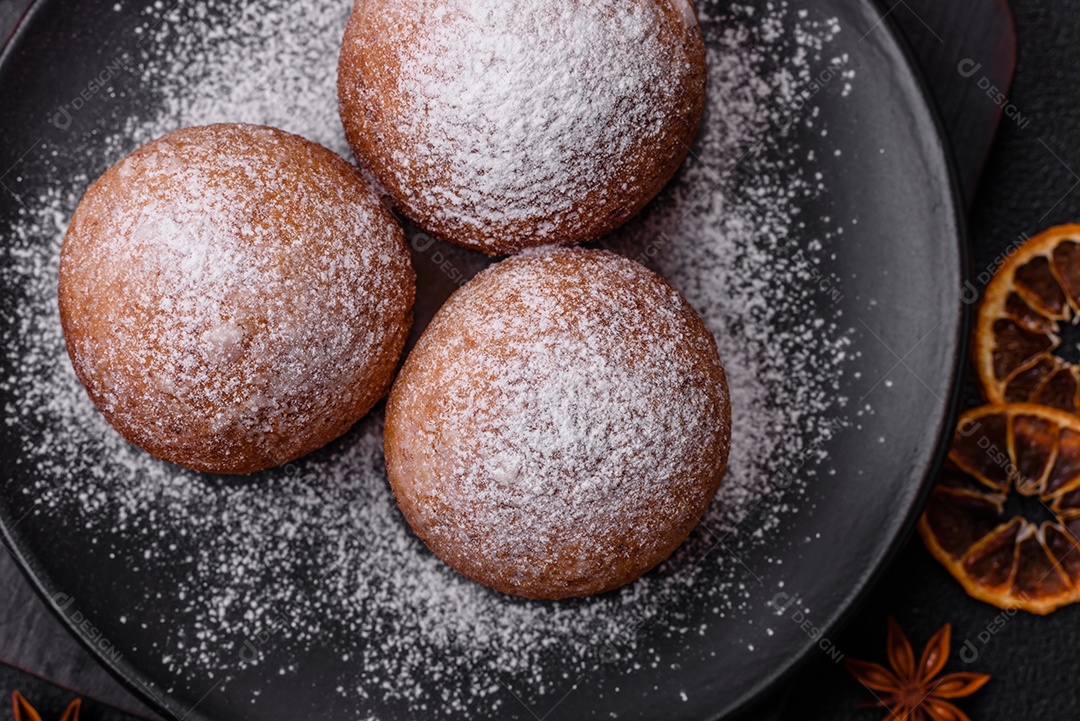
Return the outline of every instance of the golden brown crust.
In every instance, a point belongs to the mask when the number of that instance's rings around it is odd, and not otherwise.
[[[668,557],[688,536],[712,500],[725,471],[730,438],[730,407],[724,373],[711,332],[676,290],[642,266],[607,252],[563,249],[517,256],[493,266],[456,293],[438,314],[405,363],[388,399],[385,444],[388,476],[400,508],[416,533],[440,558],[466,576],[499,591],[537,599],[557,599],[605,592],[634,580]]]
[[[611,2],[533,2],[501,12],[497,0],[358,0],[348,22],[339,63],[338,85],[341,116],[349,143],[358,160],[372,171],[405,215],[440,239],[495,256],[547,244],[572,244],[598,238],[634,217],[669,181],[690,151],[704,107],[707,69],[703,39],[690,0],[633,0],[633,7]],[[557,28],[561,19],[576,12],[573,31]]]
[[[262,470],[303,456],[343,434],[386,393],[411,324],[415,282],[402,231],[353,167],[324,147],[279,130],[246,125],[217,125],[176,131],[137,150],[89,187],[72,220],[62,251],[59,293],[61,319],[71,363],[93,402],[126,439],[155,456],[200,471],[237,474]]]

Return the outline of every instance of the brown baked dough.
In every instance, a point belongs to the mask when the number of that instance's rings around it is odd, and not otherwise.
[[[340,109],[347,137],[356,157],[371,170],[406,215],[438,238],[494,256],[541,245],[578,243],[599,237],[632,218],[665,186],[688,154],[703,111],[706,87],[706,56],[701,31],[689,0],[357,0],[344,36],[338,78]]]
[[[401,229],[352,165],[321,146],[276,128],[225,124],[179,130],[138,149],[90,186],[75,212],[63,245],[59,287],[61,321],[73,367],[94,403],[124,438],[158,457],[199,471],[244,474],[289,462],[338,438],[387,392],[411,323],[416,282]]]
[[[682,296],[663,279],[635,262],[602,250],[557,249],[528,252],[494,265],[454,294],[433,320],[409,356],[388,398],[384,446],[389,480],[405,518],[436,555],[464,575],[501,592],[539,599],[556,599],[600,593],[634,580],[669,556],[688,536],[714,497],[725,471],[730,441],[730,400],[714,337]]]

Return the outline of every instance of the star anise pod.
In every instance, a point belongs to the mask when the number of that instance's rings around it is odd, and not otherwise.
[[[14,721],[42,721],[41,717],[20,692],[15,691],[12,698],[13,706]],[[76,699],[68,705],[61,718],[60,721],[78,721],[81,707],[81,699]]]
[[[844,664],[848,671],[874,694],[876,701],[868,705],[891,710],[885,721],[970,721],[969,717],[949,700],[970,696],[990,680],[990,675],[974,673],[955,673],[939,676],[947,662],[950,650],[951,625],[945,625],[929,641],[917,666],[911,645],[894,619],[890,617],[888,627],[887,654],[892,671],[877,663],[848,659]]]

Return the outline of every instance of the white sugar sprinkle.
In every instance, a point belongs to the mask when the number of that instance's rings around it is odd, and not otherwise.
[[[679,528],[688,530],[713,495],[731,433],[727,420],[728,399],[712,338],[678,294],[641,265],[609,252],[541,249],[507,259],[476,277],[444,306],[410,356],[387,405],[388,460],[397,495],[417,531],[468,576],[496,580],[496,587],[574,595],[650,567],[670,552]]]
[[[533,242],[564,242],[562,234],[590,226],[590,208],[614,208],[653,182],[651,159],[667,140],[686,101],[685,91],[699,71],[690,57],[683,30],[695,19],[688,0],[593,0],[585,4],[576,0],[413,0],[393,3],[376,11],[382,32],[368,28],[360,55],[389,56],[381,75],[344,104],[350,108],[362,98],[364,108],[377,108],[381,119],[369,125],[386,143],[375,150],[386,186],[396,188],[403,204],[447,229],[456,229],[484,248],[507,240],[493,236],[507,228],[531,234]],[[376,33],[389,39],[379,42],[366,37]]]

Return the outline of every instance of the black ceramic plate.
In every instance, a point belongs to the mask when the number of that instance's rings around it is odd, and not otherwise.
[[[85,184],[140,140],[139,119],[184,124],[203,89],[159,88],[146,64],[191,56],[191,73],[233,62],[236,84],[244,86],[248,53],[218,54],[221,43],[251,43],[251,58],[278,33],[300,32],[273,1],[262,26],[229,14],[261,5],[38,0],[0,58],[0,232],[2,236],[0,391],[8,422],[1,426],[0,517],[6,543],[58,615],[118,676],[165,714],[192,719],[380,718],[719,719],[767,695],[801,661],[815,653],[843,656],[829,639],[911,528],[943,451],[967,334],[961,288],[965,253],[953,182],[939,126],[896,35],[876,4],[849,0],[794,1],[778,20],[772,1],[698,3],[711,47],[713,103],[694,154],[662,198],[630,227],[602,243],[668,272],[718,330],[733,366],[737,454],[754,457],[755,482],[738,466],[706,523],[673,559],[625,592],[567,604],[535,604],[490,594],[440,567],[402,525],[379,474],[378,411],[333,446],[287,469],[240,481],[196,476],[151,461],[119,443],[72,387],[50,311],[55,286],[55,240]],[[485,261],[412,233],[425,323],[439,300]],[[697,248],[715,233],[743,239],[705,264]],[[302,82],[320,56],[265,82]],[[831,39],[816,45],[796,30],[808,22]],[[710,167],[710,143],[723,145],[728,167]],[[741,289],[733,295],[710,291],[723,283]],[[745,75],[749,66],[766,78],[760,86]],[[722,229],[684,223],[713,218]],[[693,206],[723,197],[709,213]],[[461,633],[461,614],[476,622]]]

